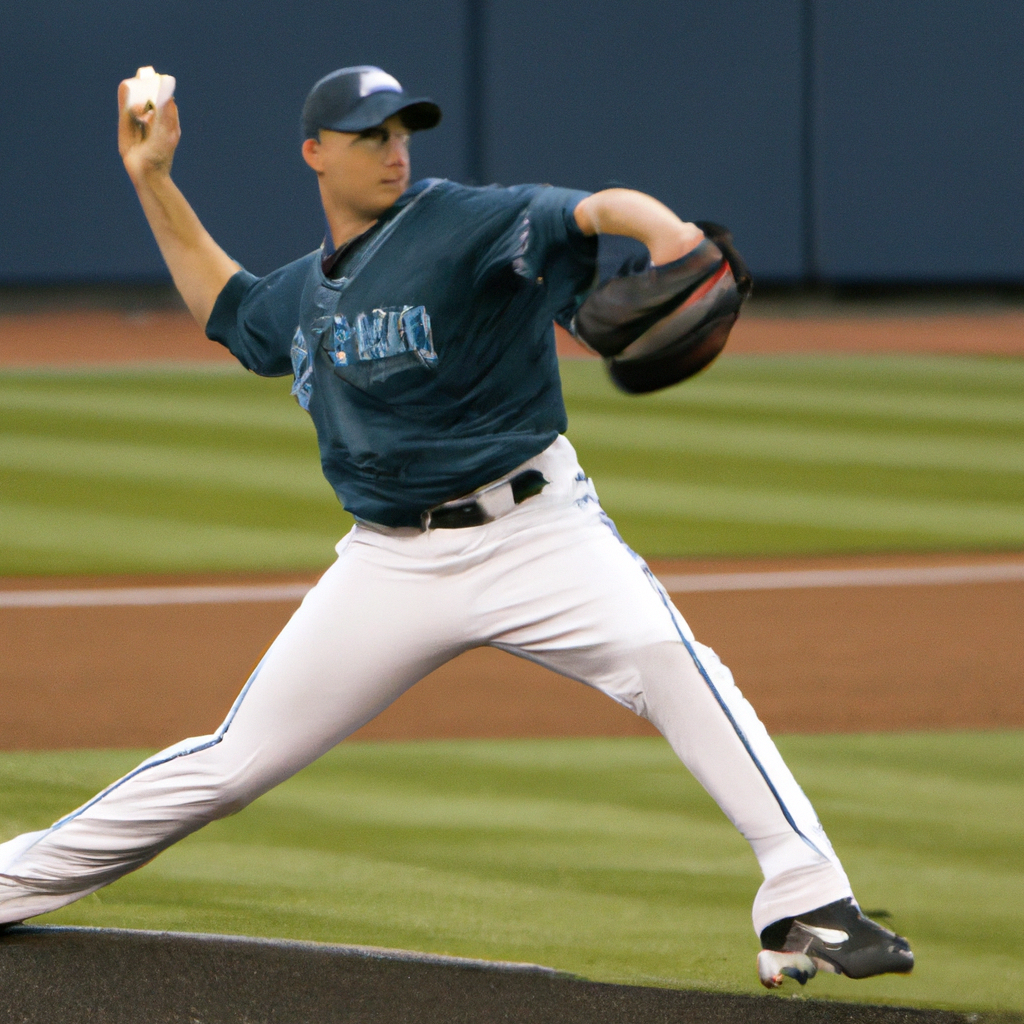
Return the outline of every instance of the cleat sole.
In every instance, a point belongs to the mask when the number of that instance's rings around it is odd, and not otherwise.
[[[763,950],[758,954],[757,961],[759,979],[766,988],[772,989],[779,988],[783,983],[784,978],[788,977],[803,985],[817,973],[818,968],[814,960],[805,954],[797,952],[782,952],[771,950]]]

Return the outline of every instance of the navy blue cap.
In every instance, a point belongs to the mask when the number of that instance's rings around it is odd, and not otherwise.
[[[302,127],[305,138],[316,138],[320,129],[348,132],[360,132],[378,125],[395,114],[401,113],[404,124],[411,132],[435,127],[441,119],[441,109],[427,97],[410,97],[395,78],[375,66],[357,66],[337,70],[319,80],[310,90],[302,109]]]

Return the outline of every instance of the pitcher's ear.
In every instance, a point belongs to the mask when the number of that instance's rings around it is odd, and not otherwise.
[[[302,155],[304,160],[314,171],[319,172],[323,170],[320,152],[320,143],[318,139],[312,138],[307,138],[303,143],[301,149]]]

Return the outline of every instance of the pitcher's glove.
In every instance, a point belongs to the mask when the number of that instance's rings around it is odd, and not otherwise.
[[[627,393],[644,393],[664,388],[690,377],[708,365],[721,351],[753,284],[750,272],[734,247],[728,229],[711,222],[695,222],[707,237],[694,249],[675,262],[636,271],[635,264],[600,284],[579,307],[572,325],[576,336],[604,358],[613,381]]]

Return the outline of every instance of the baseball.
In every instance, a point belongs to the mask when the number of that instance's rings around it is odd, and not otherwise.
[[[128,79],[128,93],[126,104],[129,108],[141,107],[145,110],[162,107],[173,96],[176,80],[173,76],[156,73],[152,66],[138,68],[135,78]]]

